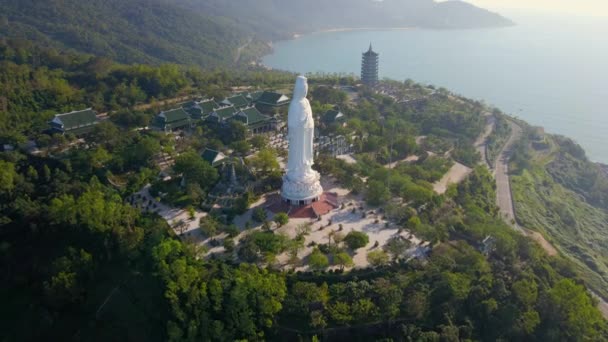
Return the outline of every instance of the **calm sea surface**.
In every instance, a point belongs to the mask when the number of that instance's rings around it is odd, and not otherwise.
[[[463,30],[433,30],[417,29],[397,31],[361,31],[320,33],[304,36],[294,40],[275,43],[275,53],[264,58],[264,63],[270,67],[304,73],[319,72],[359,73],[361,53],[372,42],[375,50],[380,53],[380,76],[400,80],[410,78],[418,82],[444,87],[468,97],[482,100],[535,125],[544,126],[548,132],[562,134],[573,138],[583,146],[591,160],[608,163],[608,35],[608,18],[592,18],[534,15],[517,13],[506,15],[518,23],[516,27],[495,29]]]

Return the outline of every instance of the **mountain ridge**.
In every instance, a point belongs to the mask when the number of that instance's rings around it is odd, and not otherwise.
[[[229,2],[218,0],[94,0],[83,2],[72,0],[24,0],[20,1],[0,0],[0,35],[9,39],[20,38],[58,49],[72,49],[78,52],[107,57],[122,63],[135,63],[158,64],[165,62],[188,65],[198,65],[209,68],[231,65],[236,58],[238,48],[251,41],[243,51],[240,60],[244,64],[253,60],[270,51],[268,42],[292,37],[294,33],[307,33],[331,28],[350,27],[386,27],[405,26],[450,29],[455,28],[491,27],[512,25],[511,21],[499,15],[461,1],[436,2],[432,0],[385,0],[381,2],[366,0],[335,0],[331,1],[313,0],[304,3],[294,0],[259,0],[255,1],[235,0]]]

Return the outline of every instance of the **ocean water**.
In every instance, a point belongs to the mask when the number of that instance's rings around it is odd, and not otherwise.
[[[547,132],[561,134],[571,137],[584,147],[590,159],[608,164],[608,39],[608,18],[576,17],[521,13],[507,13],[508,17],[517,22],[517,26],[506,28],[459,30],[430,30],[424,29],[361,31],[317,33],[291,40],[274,43],[274,53],[265,57],[263,61],[268,67],[304,73],[319,72],[359,73],[361,53],[372,43],[375,51],[380,52],[380,76],[400,80],[411,79],[418,82],[440,86],[468,97],[484,101],[532,124],[545,127]]]

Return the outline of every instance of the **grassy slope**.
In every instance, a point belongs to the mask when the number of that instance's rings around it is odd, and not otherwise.
[[[547,170],[548,164],[555,158],[558,147],[551,140],[551,152],[540,152],[529,150],[532,155],[531,167],[523,170],[520,175],[512,175],[512,184],[516,212],[519,222],[527,228],[541,232],[557,247],[560,252],[569,257],[579,268],[584,279],[593,290],[604,297],[608,297],[608,251],[604,248],[608,243],[608,212],[586,202],[583,197],[556,181]]]

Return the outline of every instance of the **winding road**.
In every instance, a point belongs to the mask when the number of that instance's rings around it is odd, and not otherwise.
[[[495,128],[496,119],[495,116],[490,113],[485,113],[484,115],[486,118],[486,126],[484,130],[480,135],[476,141],[474,146],[478,152],[481,156],[480,164],[486,165],[487,167],[491,169],[490,165],[487,158],[487,141],[488,137],[492,134]]]
[[[508,121],[511,127],[511,134],[508,140],[503,147],[494,165],[494,170],[497,187],[496,191],[497,197],[497,204],[499,207],[501,214],[513,228],[525,234],[525,232],[516,222],[514,205],[509,177],[509,169],[508,165],[514,144],[518,141],[522,133],[522,128],[511,120]]]
[[[541,246],[549,255],[554,256],[559,253],[540,233],[524,229],[517,222],[515,218],[515,212],[509,176],[509,172],[508,163],[510,159],[514,144],[518,141],[522,134],[522,127],[510,120],[508,120],[511,127],[511,135],[501,151],[495,163],[494,170],[497,187],[496,191],[497,197],[497,203],[501,214],[508,224],[521,233],[538,242]],[[608,303],[601,297],[589,289],[590,294],[598,300],[598,307],[605,319],[608,319]]]

